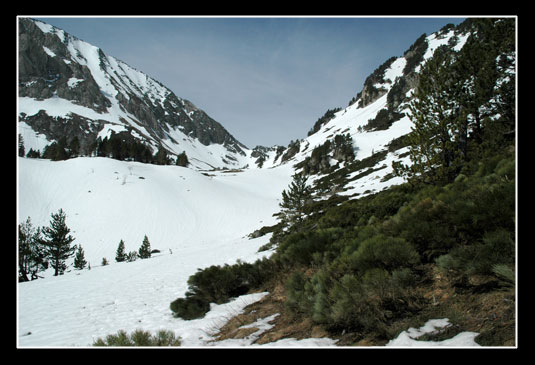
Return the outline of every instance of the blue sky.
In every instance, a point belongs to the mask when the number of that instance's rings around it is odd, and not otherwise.
[[[326,17],[125,17],[121,18],[105,17],[76,18],[56,17],[36,17],[102,49],[108,55],[113,56],[156,79],[169,88],[178,96],[191,101],[221,124],[240,141],[251,148],[257,145],[286,145],[292,140],[304,138],[317,119],[329,109],[347,106],[349,101],[361,90],[366,77],[391,56],[401,56],[422,33],[431,34],[449,23],[458,24],[465,18],[423,17]]]

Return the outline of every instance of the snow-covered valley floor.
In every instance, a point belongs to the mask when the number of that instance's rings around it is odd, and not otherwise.
[[[211,311],[202,319],[187,321],[173,317],[169,307],[171,302],[186,293],[188,277],[199,269],[214,265],[232,264],[239,260],[252,262],[273,252],[267,251],[259,253],[258,249],[269,241],[270,235],[250,240],[247,235],[262,226],[276,224],[273,213],[278,212],[281,193],[289,184],[293,171],[289,165],[271,169],[247,169],[241,172],[212,172],[208,174],[175,166],[159,166],[101,158],[79,158],[58,162],[34,159],[18,158],[18,217],[20,223],[30,217],[34,227],[49,225],[50,215],[62,208],[67,214],[66,222],[76,240],[84,248],[86,260],[91,264],[91,270],[72,270],[72,264],[64,275],[53,277],[51,269],[43,273],[44,278],[17,284],[17,345],[22,348],[47,347],[89,347],[98,338],[124,330],[129,333],[137,329],[148,331],[171,330],[181,339],[183,347],[229,347],[252,346],[262,331],[269,329],[276,314],[251,325],[259,330],[244,339],[213,342],[216,331],[249,304],[259,300],[267,293],[245,295],[222,305],[212,305]],[[411,329],[392,341],[388,346],[477,346],[473,339],[478,334],[464,333],[446,343],[421,343],[415,335],[426,331]],[[149,237],[151,248],[161,250],[148,259],[118,263],[114,260],[119,241],[124,240],[127,252],[138,250],[145,234]],[[285,339],[266,345],[288,347],[320,347],[335,346],[337,341],[327,338],[301,340]],[[104,266],[100,265],[104,256],[111,264]]]
[[[20,158],[18,168],[18,216],[21,223],[29,216],[34,226],[49,226],[50,216],[61,208],[68,214],[66,222],[76,240],[84,248],[86,260],[91,264],[91,270],[71,270],[58,278],[45,271],[45,278],[18,284],[18,344],[23,347],[90,346],[95,339],[122,329],[128,332],[138,329],[153,331],[168,329],[180,336],[184,346],[201,346],[209,339],[207,332],[218,320],[218,313],[227,318],[229,312],[237,311],[249,297],[219,308],[202,320],[189,321],[173,318],[169,305],[171,301],[184,295],[187,289],[187,279],[199,269],[213,265],[231,264],[239,260],[252,262],[271,252],[258,253],[258,248],[267,243],[269,235],[251,241],[246,235],[263,226],[277,223],[272,214],[278,211],[278,198],[290,180],[291,172],[289,168],[266,170],[253,169],[234,173],[212,173],[208,176],[194,170],[173,166],[159,166],[101,158],[79,158],[58,162]],[[149,237],[151,248],[161,250],[150,259],[118,263],[114,260],[119,241],[124,240],[127,252],[138,250],[145,234]],[[111,265],[100,266],[104,256]]]

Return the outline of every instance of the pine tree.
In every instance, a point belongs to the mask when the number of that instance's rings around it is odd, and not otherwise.
[[[185,151],[182,152],[182,153],[177,156],[176,165],[178,166],[187,167],[189,163],[189,161]]]
[[[514,47],[515,37],[514,19],[477,19],[472,22],[475,31],[468,39],[460,52],[456,53],[444,46],[437,49],[431,59],[426,62],[422,68],[414,100],[410,103],[411,119],[414,125],[409,137],[412,166],[408,167],[398,162],[393,163],[395,173],[415,180],[433,183],[437,181],[448,182],[455,178],[462,169],[476,154],[485,138],[495,140],[491,148],[500,148],[506,135],[514,133]]]
[[[76,135],[71,141],[69,144],[69,156],[72,157],[77,157],[80,153],[80,144],[79,139]]]
[[[38,279],[38,272],[45,270],[48,266],[48,264],[44,250],[41,244],[41,229],[39,228],[35,229],[32,224],[30,218],[28,217],[25,223],[19,224],[18,246],[19,266],[19,281],[26,281]]]
[[[287,191],[283,189],[282,196],[282,201],[280,204],[282,211],[283,221],[290,225],[301,222],[305,214],[305,206],[310,201],[312,193],[312,189],[307,186],[307,177],[297,173],[293,175],[293,179]]]
[[[167,154],[167,151],[162,147],[164,146],[160,145],[157,152],[155,156],[156,164],[161,165],[167,165],[169,162]]]
[[[23,136],[20,133],[18,136],[18,156],[20,157],[24,157],[25,155],[25,149]]]
[[[74,261],[74,268],[81,270],[86,266],[87,262],[85,259],[85,256],[84,251],[81,245],[78,245],[77,248]]]
[[[413,166],[407,167],[398,163],[393,167],[396,173],[427,182],[450,180],[456,176],[462,166],[466,152],[467,119],[464,107],[459,102],[459,89],[462,84],[454,72],[453,64],[455,60],[454,56],[445,46],[437,48],[433,57],[425,63],[420,74],[419,82],[414,99],[410,103],[410,117],[413,123],[412,131],[408,136],[410,143],[410,156]]]
[[[115,260],[118,262],[123,262],[127,260],[127,254],[126,254],[124,241],[121,239],[116,252],[116,256]]]
[[[54,276],[62,274],[66,270],[65,260],[71,257],[74,253],[76,247],[71,247],[71,243],[75,240],[70,234],[70,230],[65,223],[66,215],[64,211],[61,208],[57,213],[51,215],[52,219],[50,222],[50,227],[44,227],[42,231],[45,237],[42,241],[48,258],[49,258],[52,266],[55,270]]]
[[[142,259],[149,258],[151,257],[151,248],[150,243],[147,236],[145,235],[141,246],[138,252],[138,256]]]
[[[39,150],[33,150],[31,147],[29,151],[26,155],[27,158],[39,158],[41,157],[40,152]]]

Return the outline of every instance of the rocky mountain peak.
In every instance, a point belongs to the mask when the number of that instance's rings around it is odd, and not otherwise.
[[[247,147],[235,139],[226,129],[191,102],[178,97],[161,83],[115,58],[107,55],[99,48],[81,40],[57,28],[37,20],[19,18],[19,120],[25,142],[40,141],[29,147],[40,149],[64,136],[68,139],[79,138],[82,153],[90,154],[90,148],[100,136],[101,140],[114,132],[126,132],[155,151],[161,146],[173,157],[185,151],[200,168],[236,166],[246,154]]]

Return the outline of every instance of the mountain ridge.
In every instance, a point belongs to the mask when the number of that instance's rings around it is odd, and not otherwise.
[[[392,162],[410,163],[405,142],[402,138],[410,133],[413,124],[410,118],[409,103],[412,99],[418,82],[418,73],[423,64],[433,56],[435,50],[442,46],[447,46],[453,52],[460,51],[472,32],[469,21],[456,26],[449,24],[429,35],[422,34],[403,55],[389,58],[367,77],[361,90],[349,103],[347,107],[329,109],[314,125],[305,138],[292,142],[285,148],[279,148],[269,156],[265,153],[264,158],[256,162],[271,165],[289,163],[293,164],[296,171],[310,176],[312,183],[321,189],[356,198],[371,194],[405,181],[400,177],[395,177],[393,173]],[[335,154],[336,139],[348,135],[351,139],[351,145],[354,152],[354,158]]]
[[[197,167],[235,167],[242,164],[241,159],[246,156],[247,147],[233,137],[225,128],[188,100],[178,97],[161,83],[112,56],[107,56],[101,49],[44,22],[27,18],[19,18],[19,125],[22,121],[26,147],[41,150],[48,144],[64,135],[70,138],[78,137],[83,154],[91,154],[91,146],[98,137],[105,138],[113,130],[117,132],[126,131],[155,151],[161,146],[174,157],[185,150],[192,161],[198,160]],[[200,154],[197,150],[206,146],[209,150]],[[217,152],[214,144],[222,147]]]

